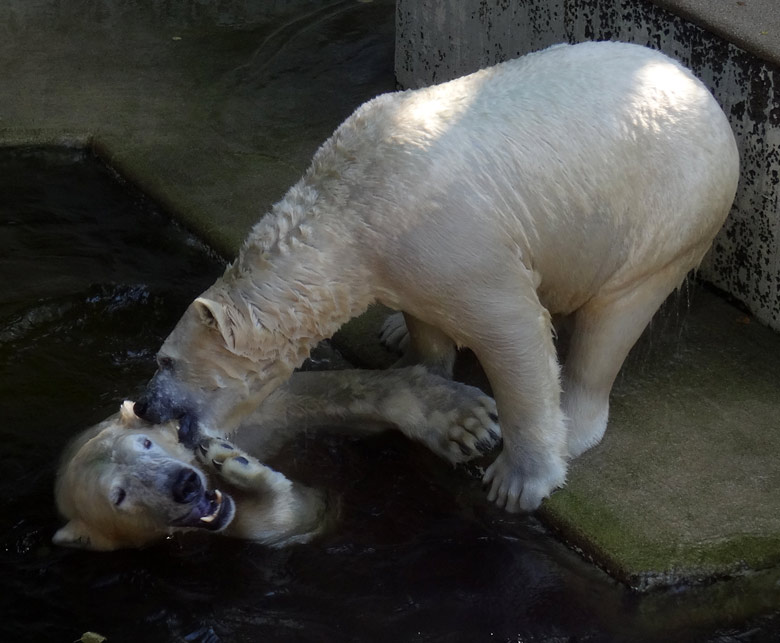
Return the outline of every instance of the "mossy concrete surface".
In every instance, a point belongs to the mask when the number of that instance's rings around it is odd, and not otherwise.
[[[190,3],[55,1],[29,2],[18,0],[0,6],[0,145],[48,143],[91,144],[115,167],[225,255],[232,256],[249,229],[304,171],[314,150],[356,105],[393,87],[393,2],[297,2],[294,12],[268,17],[242,14],[250,2]],[[603,444],[573,463],[568,485],[545,503],[540,516],[569,542],[635,588],[777,568],[780,557],[780,338],[708,292],[698,292],[689,309],[661,314],[622,372],[613,396],[610,426]],[[336,339],[349,359],[364,366],[385,366],[394,358],[377,346],[376,333],[385,311],[378,307],[343,330]],[[759,595],[775,601],[778,584],[762,574]]]
[[[562,536],[627,584],[639,588],[741,574],[780,566],[780,378],[780,337],[718,297],[697,287],[690,302],[674,295],[657,317],[627,361],[612,394],[610,424],[602,444],[573,462],[568,485],[545,503],[540,516]]]

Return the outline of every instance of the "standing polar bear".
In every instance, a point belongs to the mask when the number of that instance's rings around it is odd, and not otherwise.
[[[376,301],[404,312],[414,358],[442,373],[451,371],[455,345],[472,348],[488,376],[497,405],[504,449],[485,473],[490,499],[510,511],[531,510],[565,480],[567,461],[601,441],[607,423],[610,389],[625,357],[663,301],[701,261],[731,207],[738,179],[738,152],[726,117],[705,87],[686,69],[658,52],[628,44],[603,42],[556,46],[437,86],[380,96],[357,109],[317,152],[308,171],[252,230],[235,262],[186,312],[158,353],[159,368],[135,412],[153,423],[179,417],[184,427],[214,435],[232,431],[260,402],[286,380],[314,345]],[[552,316],[563,320],[571,335],[565,363],[560,368],[553,342]]]

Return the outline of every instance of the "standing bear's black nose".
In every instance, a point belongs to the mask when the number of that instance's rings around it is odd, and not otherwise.
[[[143,397],[134,403],[133,410],[136,416],[147,421],[151,421],[148,417],[149,405],[148,400],[144,397]]]
[[[201,496],[203,488],[200,476],[193,469],[187,468],[182,468],[175,474],[172,487],[172,496],[175,502],[183,504],[193,502]]]
[[[133,409],[135,414],[142,419],[153,424],[160,424],[176,417],[172,409],[166,409],[163,412],[163,406],[156,398],[146,393],[135,402]]]

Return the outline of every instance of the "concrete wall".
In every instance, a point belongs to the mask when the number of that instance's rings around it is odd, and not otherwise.
[[[558,42],[577,42],[587,40],[621,40],[646,45],[662,50],[691,68],[709,87],[729,117],[738,141],[742,162],[742,177],[733,209],[700,273],[707,279],[745,303],[759,320],[780,331],[780,211],[777,206],[780,188],[780,70],[716,36],[648,2],[630,0],[397,0],[396,49],[396,74],[403,87],[417,87],[446,80]]]

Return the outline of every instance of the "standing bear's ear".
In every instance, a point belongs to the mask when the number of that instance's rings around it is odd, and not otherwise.
[[[202,297],[199,297],[194,300],[193,305],[195,310],[198,314],[199,320],[205,325],[217,329],[226,322],[226,313],[222,304],[213,300]]]
[[[106,538],[99,534],[95,533],[82,521],[75,519],[70,521],[63,527],[58,530],[53,537],[52,542],[56,545],[88,550],[100,550],[105,551],[116,549],[116,545],[112,543]]]
[[[229,316],[225,305],[213,300],[202,297],[198,297],[193,301],[193,306],[199,320],[208,327],[218,330],[221,334],[227,347],[231,350],[235,350],[236,346],[236,339],[233,325]]]

